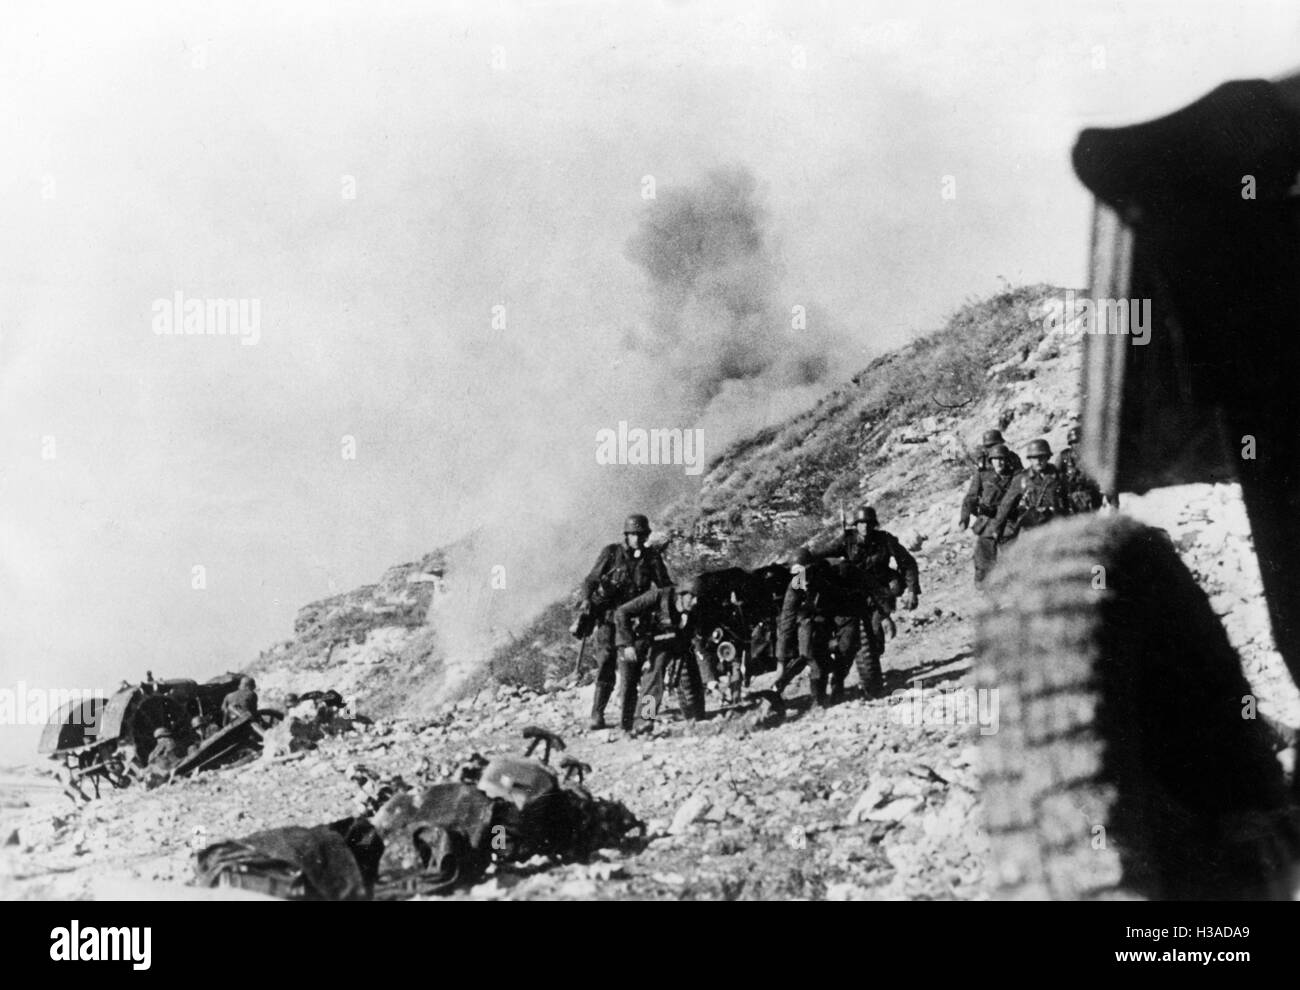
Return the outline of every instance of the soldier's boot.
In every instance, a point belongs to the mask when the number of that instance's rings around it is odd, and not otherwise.
[[[620,727],[628,733],[634,730],[636,718],[638,693],[638,663],[619,662],[620,691]]]
[[[829,682],[829,704],[836,705],[843,701],[844,693],[844,688],[843,677],[836,675],[832,675]]]
[[[605,728],[605,710],[612,694],[614,689],[614,684],[597,681],[595,687],[592,709],[588,724],[589,730],[597,730]]]
[[[781,670],[776,681],[773,685],[772,689],[779,697],[784,691],[801,671],[808,661],[803,656],[787,661],[781,661]]]
[[[809,680],[809,687],[813,710],[824,710],[827,706],[824,694],[825,682],[824,678],[817,674],[811,674]]]

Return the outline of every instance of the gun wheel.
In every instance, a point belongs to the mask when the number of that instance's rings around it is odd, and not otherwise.
[[[1120,517],[1091,517],[1060,522],[1024,533],[987,579],[988,598],[977,623],[977,687],[999,691],[1000,728],[980,740],[984,803],[992,856],[991,879],[1001,897],[1041,899],[1145,898],[1162,899],[1286,896],[1281,884],[1296,842],[1283,777],[1258,721],[1242,717],[1249,689],[1234,651],[1207,600],[1163,532]]]
[[[683,718],[690,720],[698,720],[703,718],[705,713],[705,691],[698,668],[692,655],[682,660],[678,671],[675,689],[679,708]]]

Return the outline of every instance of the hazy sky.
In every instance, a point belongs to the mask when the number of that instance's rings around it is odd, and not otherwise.
[[[474,526],[524,507],[540,533],[580,516],[583,534],[554,549],[565,571],[610,536],[627,507],[618,499],[584,500],[563,482],[591,460],[592,433],[623,415],[685,427],[646,358],[627,348],[649,316],[645,276],[624,249],[655,203],[642,197],[648,175],[662,194],[722,167],[746,169],[756,180],[773,267],[772,306],[807,305],[839,339],[827,385],[1004,282],[1082,283],[1089,203],[1070,172],[1067,152],[1080,126],[1134,121],[1173,109],[1228,78],[1277,75],[1300,65],[1300,13],[1293,4],[1107,3],[531,3],[401,4],[351,4],[5,4],[0,10],[0,667],[0,685],[109,686],[150,669],[175,676],[236,668],[289,632],[302,603],[367,582]],[[259,301],[258,339],[156,335],[151,307],[175,294]],[[815,389],[733,403],[758,421],[810,399]],[[713,408],[695,411],[723,435],[746,424]],[[943,176],[955,178],[956,199],[941,198]],[[506,305],[506,327],[490,325],[497,304]]]

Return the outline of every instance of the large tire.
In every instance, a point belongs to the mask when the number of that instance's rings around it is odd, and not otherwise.
[[[983,795],[992,855],[991,880],[1000,897],[1043,899],[1126,897],[1179,899],[1287,897],[1286,875],[1297,841],[1284,780],[1259,721],[1242,717],[1250,687],[1210,605],[1163,533],[1123,518],[1094,516],[1065,521],[1027,532],[1003,555],[987,582],[988,600],[979,619],[977,687],[998,690],[1000,729],[981,738]]]
[[[873,655],[868,644],[864,643],[857,653],[854,662],[858,675],[862,692],[866,695],[877,694],[883,690],[883,675],[880,657]]]
[[[684,656],[680,662],[676,686],[678,704],[684,718],[691,720],[699,720],[704,718],[705,711],[704,688],[694,656]]]

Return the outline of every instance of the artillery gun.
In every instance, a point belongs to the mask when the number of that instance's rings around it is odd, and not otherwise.
[[[224,674],[202,683],[187,679],[149,680],[121,688],[109,697],[74,701],[59,708],[49,719],[38,744],[38,752],[60,762],[60,776],[73,798],[88,798],[84,787],[89,784],[97,798],[105,781],[114,789],[130,786],[134,770],[144,768],[156,743],[155,731],[163,728],[182,738],[188,733],[192,718],[199,716],[219,721],[222,699],[238,687],[242,674]],[[284,716],[278,711],[266,709],[232,722],[202,742],[201,746],[174,769],[180,775],[226,763],[247,746],[261,744],[257,729],[272,726]]]

